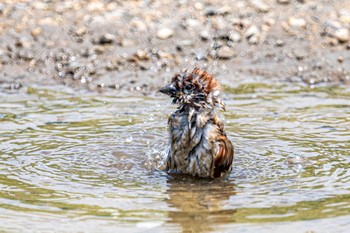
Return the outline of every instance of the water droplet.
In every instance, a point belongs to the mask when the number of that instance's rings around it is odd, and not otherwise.
[[[125,141],[128,143],[132,142],[133,141],[133,137],[131,135],[127,137]]]
[[[148,119],[150,120],[148,121],[154,121],[155,117],[154,118],[154,114],[150,114]]]

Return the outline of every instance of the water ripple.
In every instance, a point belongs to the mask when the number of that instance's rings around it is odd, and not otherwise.
[[[231,226],[235,223],[274,222],[322,219],[348,215],[350,210],[350,185],[349,156],[350,144],[348,92],[341,88],[336,92],[315,88],[310,95],[302,88],[295,89],[285,86],[262,85],[260,89],[248,88],[249,92],[228,89],[225,97],[228,111],[223,113],[229,138],[234,142],[236,150],[233,172],[224,180],[195,179],[187,176],[170,176],[156,169],[161,167],[167,145],[167,115],[176,108],[162,98],[144,98],[138,97],[122,98],[106,95],[82,94],[78,98],[76,94],[37,89],[5,100],[6,95],[0,96],[0,157],[0,194],[1,224],[14,223],[8,215],[14,216],[23,222],[22,226],[31,221],[42,224],[59,219],[71,224],[81,224],[85,222],[104,224],[139,227],[176,226],[180,225],[185,229],[199,225],[198,229]]]

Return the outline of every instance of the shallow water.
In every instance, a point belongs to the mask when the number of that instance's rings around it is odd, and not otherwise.
[[[55,231],[112,232],[142,232],[146,231],[167,232],[191,231],[196,232],[230,232],[234,230],[245,232],[270,232],[274,229],[289,232],[312,230],[318,232],[345,232],[350,225],[350,102],[350,90],[339,87],[305,87],[301,85],[277,83],[248,82],[234,88],[225,88],[226,112],[221,112],[225,120],[226,130],[235,147],[235,159],[233,172],[224,180],[196,179],[184,176],[169,176],[163,172],[151,169],[161,158],[167,142],[166,116],[175,108],[166,97],[159,95],[148,97],[118,97],[112,94],[77,93],[71,90],[56,91],[40,87],[30,88],[19,94],[0,94],[0,230],[19,231],[26,230],[48,232],[54,226]]]

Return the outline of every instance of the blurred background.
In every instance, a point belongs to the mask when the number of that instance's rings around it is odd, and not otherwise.
[[[138,1],[113,1],[103,0],[79,1],[75,0],[59,1],[52,0],[42,1],[21,1],[5,0],[0,3],[0,80],[2,89],[17,89],[33,83],[50,84],[60,84],[93,90],[109,88],[148,93],[159,86],[159,80],[164,81],[180,70],[198,66],[220,76],[226,76],[222,82],[232,83],[250,76],[262,76],[267,79],[274,79],[305,82],[310,85],[321,83],[349,83],[350,15],[350,2],[345,0],[332,1],[328,0],[221,0],[193,1],[189,0],[171,1],[154,1],[150,0]]]

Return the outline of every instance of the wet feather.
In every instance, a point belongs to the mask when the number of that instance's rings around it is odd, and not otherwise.
[[[170,84],[159,90],[173,98],[173,104],[178,103],[179,107],[169,118],[168,124],[169,128],[170,143],[168,153],[166,171],[182,173],[200,177],[210,177],[215,178],[220,177],[226,174],[231,170],[233,161],[234,151],[233,145],[227,137],[224,130],[224,125],[214,111],[216,107],[222,107],[225,111],[225,105],[220,96],[220,86],[216,79],[206,72],[196,68],[191,72],[187,72],[175,75]],[[167,86],[172,89],[167,90]]]

